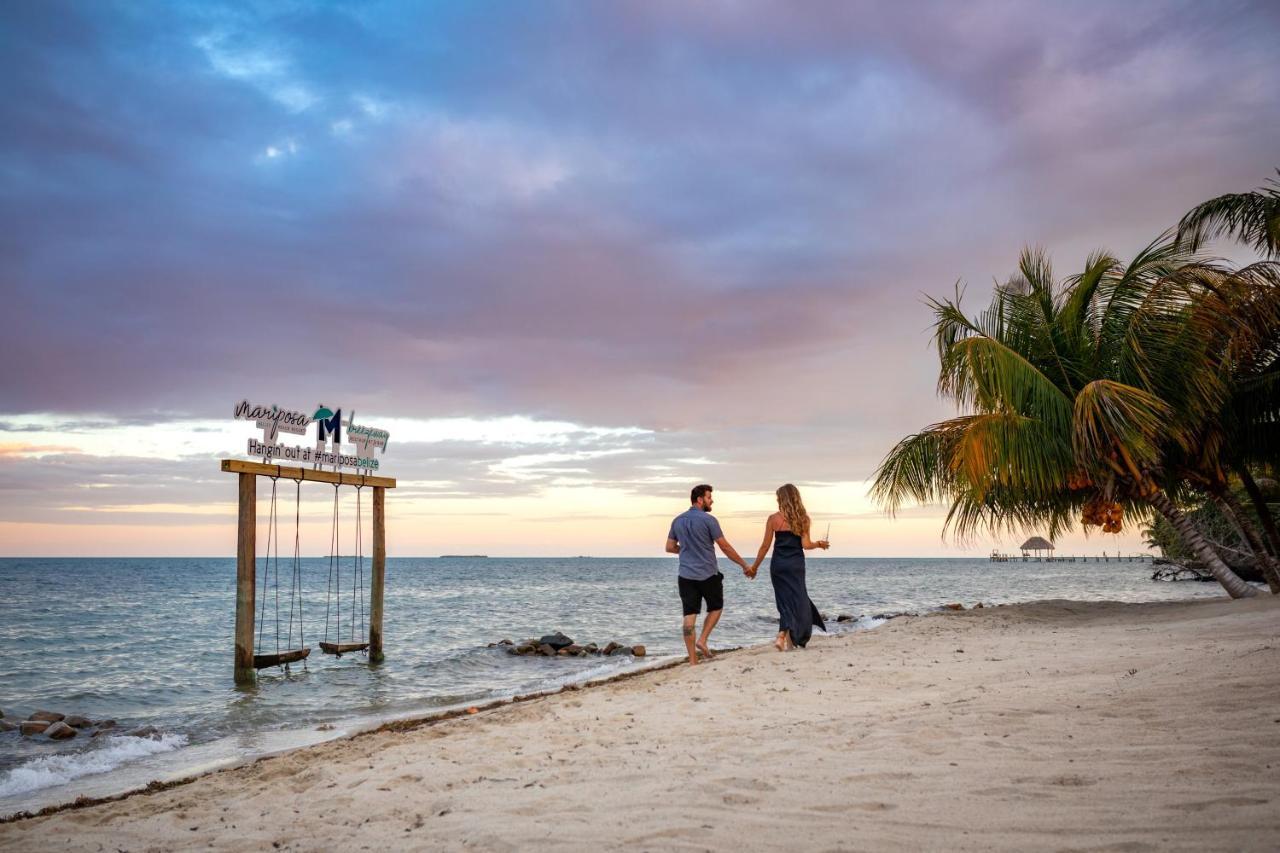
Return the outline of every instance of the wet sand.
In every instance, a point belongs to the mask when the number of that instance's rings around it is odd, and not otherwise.
[[[1149,604],[1049,602],[897,619],[873,631],[816,640],[805,650],[781,654],[768,645],[736,653],[695,668],[683,666],[415,727],[401,726],[272,757],[169,788],[0,825],[0,850],[398,850],[402,849],[867,850],[903,849],[1014,850],[1275,850],[1280,831],[1280,599]]]

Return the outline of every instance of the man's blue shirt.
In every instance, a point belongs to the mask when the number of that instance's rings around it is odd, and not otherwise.
[[[668,537],[680,544],[679,563],[679,576],[692,580],[705,580],[713,577],[719,572],[715,550],[715,541],[723,536],[719,523],[712,514],[693,506],[673,520]]]

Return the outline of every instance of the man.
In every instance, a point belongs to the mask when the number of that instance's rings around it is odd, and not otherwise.
[[[712,486],[703,484],[692,488],[690,509],[673,520],[666,544],[666,552],[679,555],[678,585],[683,608],[683,634],[690,665],[698,665],[698,652],[711,659],[708,638],[720,618],[723,605],[723,575],[719,572],[714,546],[718,545],[725,555],[748,573],[748,565],[725,539],[718,522],[711,514],[713,501]],[[700,637],[695,641],[696,620],[705,599],[707,611]]]

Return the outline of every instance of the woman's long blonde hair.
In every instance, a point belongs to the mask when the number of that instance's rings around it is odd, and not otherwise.
[[[799,536],[804,537],[809,532],[810,518],[802,501],[798,488],[788,483],[778,488],[776,492],[779,508],[792,532]]]

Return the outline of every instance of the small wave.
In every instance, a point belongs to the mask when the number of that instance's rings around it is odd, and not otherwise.
[[[864,615],[841,622],[834,618],[825,620],[828,634],[841,634],[874,629],[894,617],[881,614],[879,615]]]
[[[158,740],[142,737],[115,736],[106,738],[103,746],[77,752],[37,757],[12,770],[0,782],[0,797],[7,797],[65,784],[81,777],[108,772],[132,761],[156,754],[172,751],[186,745],[187,737],[179,734],[165,734]]]
[[[527,680],[523,684],[497,692],[493,695],[508,697],[530,692],[553,691],[570,684],[576,684],[612,676],[628,670],[643,668],[647,664],[654,663],[658,659],[636,658],[629,656],[613,656],[592,660],[582,667],[576,666],[565,669],[557,668],[540,676]],[[566,660],[579,661],[583,659],[573,658]],[[550,659],[559,663],[559,659]]]

